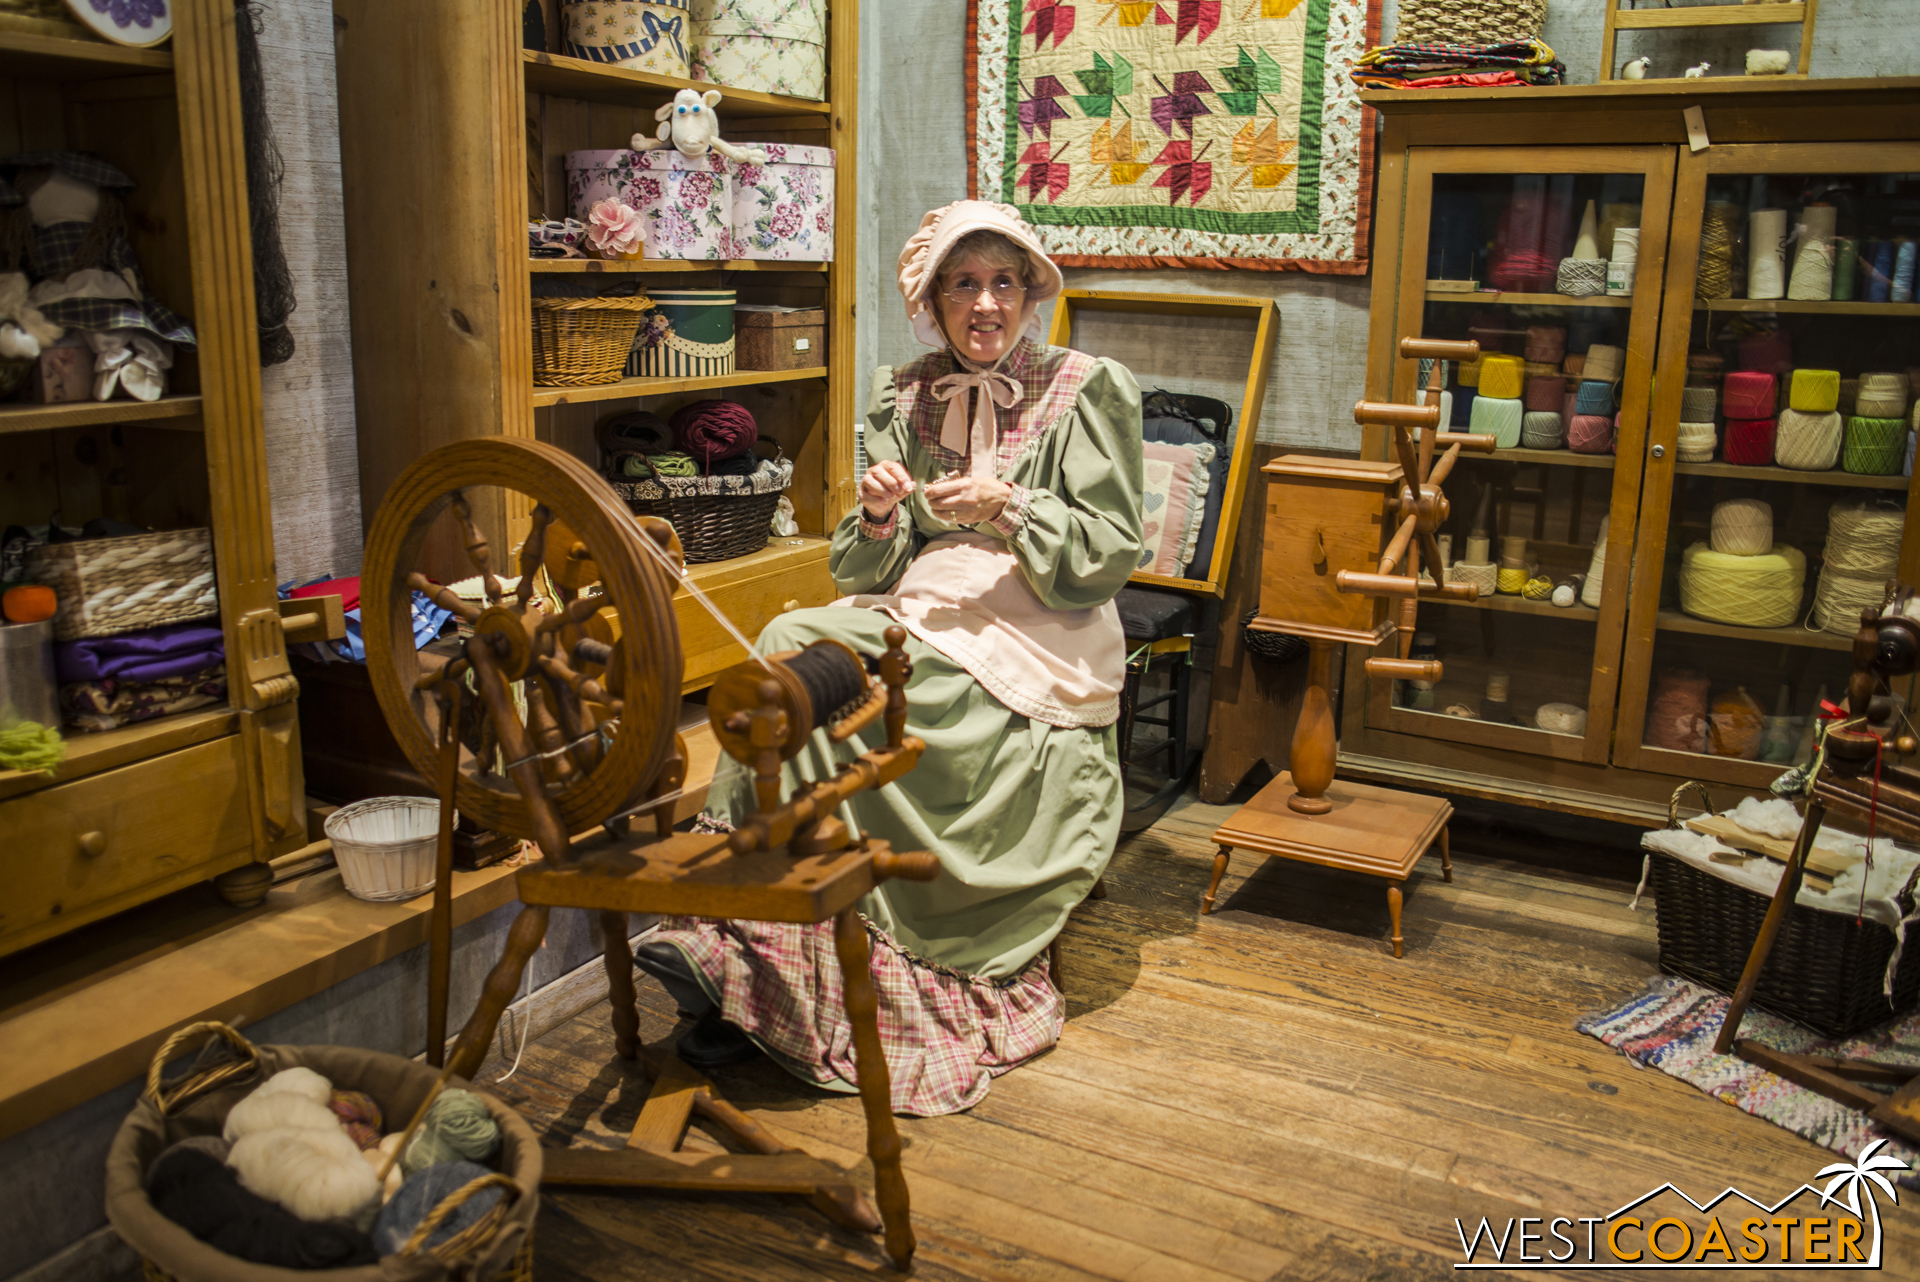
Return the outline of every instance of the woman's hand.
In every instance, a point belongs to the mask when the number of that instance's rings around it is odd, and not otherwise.
[[[934,515],[953,524],[972,525],[992,520],[1001,513],[1012,493],[1011,484],[989,477],[959,476],[932,482],[925,487],[925,496]]]
[[[886,460],[871,466],[859,482],[859,497],[869,520],[876,524],[886,521],[898,503],[914,490],[915,483],[910,473],[898,462]]]

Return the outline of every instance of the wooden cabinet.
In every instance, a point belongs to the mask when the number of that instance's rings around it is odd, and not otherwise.
[[[692,567],[691,576],[747,638],[782,609],[824,604],[835,596],[826,568],[828,534],[855,497],[853,428],[864,406],[853,368],[853,304],[857,3],[835,0],[828,22],[828,101],[782,97],[610,67],[523,47],[520,0],[335,0],[363,510],[370,520],[393,477],[420,455],[451,440],[498,434],[551,441],[597,465],[594,425],[607,416],[641,407],[664,415],[688,401],[716,395],[743,403],[796,467],[790,496],[801,531],[751,556]],[[633,133],[654,134],[656,109],[684,87],[723,90],[717,111],[728,141],[794,143],[833,148],[836,216],[832,262],[643,260],[629,263],[528,258],[527,220],[568,216],[565,155],[574,150],[626,148]],[[648,289],[732,288],[741,302],[825,308],[827,353],[820,368],[693,378],[633,378],[589,388],[534,387],[531,373],[530,300],[537,279],[617,280],[624,273]],[[744,649],[683,589],[676,600],[691,690],[744,656]],[[473,496],[476,517],[498,547],[517,543],[526,523],[523,496],[496,493]],[[472,574],[454,546],[429,544],[427,572],[445,579]],[[550,0],[545,30],[564,29]]]
[[[0,770],[0,822],[14,895],[0,924],[0,955],[201,879],[299,847],[307,841],[294,698],[276,598],[261,401],[233,5],[216,0],[175,0],[173,41],[154,51],[0,28],[0,154],[64,148],[99,155],[132,177],[127,224],[150,292],[191,321],[199,346],[177,361],[168,397],[150,404],[124,400],[46,405],[0,403],[0,524],[42,525],[55,513],[69,526],[104,515],[159,528],[212,527],[230,706],[165,717],[109,733],[70,736],[67,758],[53,778]]]
[[[1597,345],[1620,348],[1621,373],[1605,408],[1615,434],[1612,450],[1513,447],[1463,458],[1448,484],[1455,560],[1479,523],[1498,558],[1503,537],[1526,539],[1526,561],[1552,580],[1591,570],[1603,517],[1608,533],[1600,585],[1567,608],[1502,592],[1465,604],[1421,603],[1418,643],[1445,663],[1445,679],[1430,691],[1365,677],[1362,654],[1349,648],[1341,773],[1640,822],[1664,822],[1664,800],[1684,777],[1761,790],[1783,767],[1781,737],[1800,728],[1781,720],[1765,761],[1711,751],[1736,746],[1713,733],[1709,707],[1698,742],[1648,730],[1650,707],[1675,672],[1693,672],[1716,706],[1744,691],[1755,711],[1807,718],[1822,686],[1838,692],[1850,667],[1847,638],[1803,626],[1815,594],[1830,505],[1859,489],[1914,504],[1910,478],[1728,462],[1724,413],[1712,459],[1678,449],[1689,364],[1742,368],[1742,338],[1771,334],[1793,352],[1786,364],[1858,373],[1920,366],[1920,304],[1750,298],[1740,271],[1731,300],[1698,297],[1705,212],[1738,204],[1742,233],[1751,208],[1785,208],[1791,227],[1810,203],[1841,201],[1841,233],[1890,241],[1920,206],[1920,147],[1910,142],[1920,125],[1920,80],[1788,82],[1765,86],[1730,78],[1689,87],[1614,84],[1515,91],[1432,90],[1364,95],[1385,116],[1367,382],[1369,399],[1410,400],[1425,374],[1392,354],[1399,336],[1481,340],[1484,348],[1523,356],[1529,332],[1566,330],[1568,354]],[[1680,599],[1678,562],[1686,546],[1707,541],[1713,507],[1729,498],[1758,498],[1772,508],[1776,538],[1807,553],[1804,599],[1791,626],[1751,627],[1706,617]],[[1638,226],[1638,260],[1607,295],[1569,297],[1554,279],[1588,201],[1594,202],[1605,256],[1611,224]],[[1896,534],[1902,576],[1920,571],[1920,524],[1908,518]],[[1477,393],[1448,370],[1449,386],[1462,401]],[[1368,438],[1362,457],[1384,459],[1388,443]],[[1687,110],[1701,116],[1690,142]]]

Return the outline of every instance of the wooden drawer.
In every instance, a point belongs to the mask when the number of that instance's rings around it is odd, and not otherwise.
[[[0,901],[0,954],[8,953],[253,860],[252,837],[239,736],[227,737],[0,803],[0,876],[9,891]]]

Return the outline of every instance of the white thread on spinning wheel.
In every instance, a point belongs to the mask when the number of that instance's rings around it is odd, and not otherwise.
[[[746,649],[750,657],[771,673],[772,667],[765,657],[755,652],[753,643],[717,606],[692,579],[682,567],[676,565],[647,533],[643,530],[639,543],[662,567],[671,578],[686,588],[696,601],[704,607],[732,638]]]

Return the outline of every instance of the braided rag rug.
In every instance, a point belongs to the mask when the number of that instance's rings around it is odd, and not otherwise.
[[[1686,979],[1662,976],[1620,1006],[1585,1016],[1574,1025],[1643,1066],[1656,1068],[1734,1106],[1849,1157],[1889,1134],[1861,1114],[1734,1056],[1716,1054],[1713,1049],[1730,998]],[[1750,1007],[1742,1025],[1742,1035],[1780,1051],[1920,1065],[1920,1011],[1851,1038],[1831,1041],[1781,1017]],[[1897,1137],[1883,1151],[1920,1168],[1920,1153]],[[1896,1175],[1901,1183],[1920,1187],[1920,1170]]]

